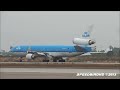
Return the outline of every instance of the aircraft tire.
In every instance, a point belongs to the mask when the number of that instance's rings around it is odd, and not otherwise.
[[[65,60],[62,61],[65,62]]]
[[[65,60],[59,60],[59,62],[65,62]]]
[[[43,60],[43,62],[49,62],[49,60]]]
[[[57,62],[57,60],[53,60],[53,62]]]

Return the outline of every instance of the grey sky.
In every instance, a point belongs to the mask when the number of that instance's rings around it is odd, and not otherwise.
[[[115,47],[118,47],[119,43],[119,12],[115,11],[1,11],[1,48],[7,51],[9,51],[9,47],[12,45],[74,45],[72,42],[73,38],[76,37],[81,37],[81,35],[83,32],[88,30],[88,26],[92,24],[94,24],[94,26],[93,30],[91,34],[91,38],[94,38],[96,41],[96,45],[98,49],[104,49],[110,46],[111,45]]]

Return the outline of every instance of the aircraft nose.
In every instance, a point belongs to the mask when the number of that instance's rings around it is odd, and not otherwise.
[[[12,52],[12,50],[11,48],[9,52]]]
[[[9,52],[13,52],[14,51],[12,47]]]

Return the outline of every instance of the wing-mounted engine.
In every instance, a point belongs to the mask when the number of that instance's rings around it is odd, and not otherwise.
[[[27,55],[26,56],[27,59],[35,59],[37,57],[47,56],[47,54],[42,52],[39,52],[29,51]]]
[[[35,55],[30,53],[26,55],[26,58],[29,59],[34,59],[35,57]]]
[[[95,43],[95,41],[90,39],[86,39],[78,38],[74,38],[73,40],[73,44],[80,45],[91,45]]]

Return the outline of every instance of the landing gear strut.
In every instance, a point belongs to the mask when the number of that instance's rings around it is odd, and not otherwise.
[[[63,59],[61,60],[58,61],[60,62],[65,62],[65,60]]]
[[[53,60],[53,62],[58,62],[56,61],[61,62],[65,62],[65,60],[61,57],[54,57]]]
[[[43,62],[49,62],[49,60],[43,60]]]

